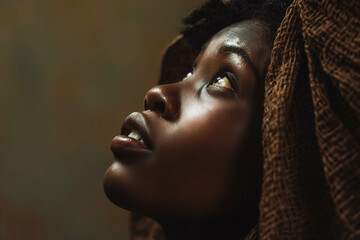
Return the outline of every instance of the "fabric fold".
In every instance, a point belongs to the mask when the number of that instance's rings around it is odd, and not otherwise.
[[[265,106],[263,126],[264,164],[264,177],[262,197],[260,205],[260,239],[360,239],[360,117],[359,105],[360,97],[360,46],[359,42],[360,22],[360,5],[358,1],[295,0],[289,8],[276,37],[265,88]]]

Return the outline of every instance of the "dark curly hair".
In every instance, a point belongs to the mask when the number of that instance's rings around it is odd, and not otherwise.
[[[166,53],[163,59],[163,67],[160,80],[160,84],[164,84],[173,83],[182,79],[191,69],[193,60],[196,56],[196,51],[200,51],[203,45],[216,33],[222,29],[234,23],[245,20],[255,18],[262,20],[267,23],[273,34],[274,38],[287,9],[292,0],[207,0],[202,6],[194,10],[187,16],[183,20],[184,25],[181,31],[185,41],[180,41],[173,43]],[[137,238],[144,239],[150,236],[158,236],[154,239],[164,239],[160,226],[150,219],[133,215],[132,219],[133,223],[132,228],[132,233],[133,239]],[[254,200],[248,204],[246,211],[241,213],[248,217],[245,222],[235,219],[233,224],[237,226],[242,225],[243,229],[254,227],[258,221],[259,211],[258,204],[261,193],[260,189],[255,189],[252,193],[251,199]],[[224,236],[216,238],[217,228],[209,229],[209,235],[212,235],[212,239],[226,239]],[[246,239],[253,239],[257,238],[256,225]],[[241,239],[245,233],[240,231],[240,226],[232,239]],[[261,180],[254,176],[253,184],[257,184],[259,188],[261,187]],[[259,115],[262,115],[262,101],[258,101],[261,106],[256,107]],[[264,81],[260,81],[259,87],[263,93],[264,85]],[[258,122],[254,123],[261,126],[262,117],[256,117]],[[258,97],[263,100],[264,94],[258,94]],[[228,237],[233,233],[228,232]],[[261,145],[260,139],[257,143]],[[257,136],[261,136],[260,132]]]
[[[189,15],[184,18],[183,22],[185,25],[181,31],[181,32],[188,40],[190,44],[194,49],[199,50],[206,41],[217,32],[233,23],[247,19],[256,18],[262,20],[268,24],[274,36],[285,14],[287,8],[293,0],[221,0],[207,0],[202,6],[192,11]]]

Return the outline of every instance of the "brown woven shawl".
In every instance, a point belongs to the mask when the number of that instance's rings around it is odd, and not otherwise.
[[[261,239],[360,239],[360,1],[356,0],[343,1],[327,0],[295,0],[289,8],[276,37],[269,71],[266,82],[264,119],[263,124],[264,176],[259,229]]]
[[[275,41],[265,88],[265,102],[263,128],[264,166],[264,176],[262,198],[260,204],[260,221],[257,234],[253,232],[248,239],[256,238],[259,233],[260,240],[275,239],[360,239],[360,0],[295,0],[288,10]],[[179,38],[164,56],[161,83],[176,78],[180,79],[186,72],[185,66],[192,63],[193,57],[186,58],[185,49]],[[132,228],[132,239],[164,239],[159,226],[152,223],[149,219],[134,217]]]

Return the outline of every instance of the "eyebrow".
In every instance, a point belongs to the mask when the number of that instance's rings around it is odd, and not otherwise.
[[[242,57],[248,66],[251,68],[255,75],[257,79],[261,79],[260,76],[259,72],[255,65],[251,60],[249,56],[249,55],[245,49],[237,46],[231,45],[224,45],[219,49],[218,53],[220,54],[229,53],[233,53],[238,55]]]

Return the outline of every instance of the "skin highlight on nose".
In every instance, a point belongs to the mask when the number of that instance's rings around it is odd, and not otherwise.
[[[269,30],[264,22],[254,19],[233,24],[212,37],[194,62],[194,71],[182,81],[157,86],[149,90],[145,96],[143,114],[146,118],[146,126],[154,148],[152,154],[135,156],[130,160],[135,164],[124,164],[116,168],[109,168],[104,179],[105,190],[112,201],[122,207],[139,212],[162,222],[167,222],[173,219],[194,219],[215,218],[228,213],[229,209],[236,208],[239,214],[248,209],[237,209],[238,204],[245,206],[249,209],[254,207],[252,192],[260,188],[260,181],[254,181],[254,176],[260,176],[262,171],[260,154],[261,150],[260,138],[248,136],[259,136],[261,126],[254,119],[257,114],[256,103],[262,99],[257,97],[263,84],[259,80],[259,76],[263,76],[270,52],[267,36]],[[121,159],[121,153],[116,156]],[[116,160],[115,165],[120,165]],[[228,45],[231,40],[232,46]]]

